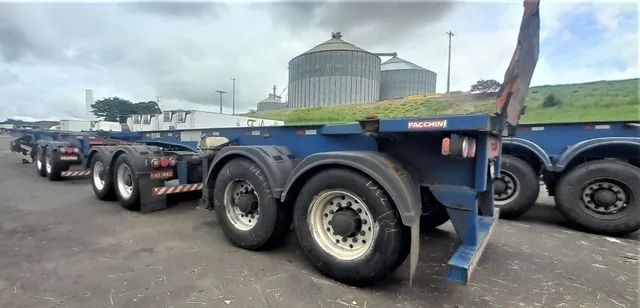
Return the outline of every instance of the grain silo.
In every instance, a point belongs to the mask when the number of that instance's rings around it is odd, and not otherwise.
[[[355,103],[361,103],[377,101],[379,97],[380,65],[381,61],[379,57],[354,45],[342,40],[340,32],[334,32],[331,39],[292,59],[289,63],[289,79],[288,94],[289,108],[298,108]]]
[[[429,93],[434,93],[436,89],[436,73],[421,67],[413,63],[394,56],[390,59],[386,61],[381,65],[380,87],[380,100],[398,98],[413,95],[425,95]]]

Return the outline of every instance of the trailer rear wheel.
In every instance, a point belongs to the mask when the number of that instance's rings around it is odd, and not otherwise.
[[[127,154],[122,154],[117,157],[113,174],[116,194],[123,208],[130,210],[140,210],[140,197],[138,180],[135,173],[135,169]]]
[[[372,284],[398,267],[407,256],[409,249],[407,228],[402,224],[398,213],[387,193],[370,178],[354,171],[343,169],[328,169],[315,175],[305,183],[298,196],[294,210],[294,220],[295,228],[300,244],[313,265],[320,271],[332,278],[345,283],[361,285]]]
[[[45,165],[44,158],[45,157],[43,152],[45,148],[41,147],[36,147],[35,160],[36,171],[39,176],[45,177],[46,175]]]
[[[640,229],[640,205],[638,188],[640,187],[640,169],[630,164],[614,160],[599,160],[585,163],[575,167],[561,178],[556,185],[556,202],[559,212],[570,222],[584,229],[594,232],[608,234],[627,234]]]
[[[100,153],[95,153],[92,157],[90,165],[90,174],[92,186],[94,193],[99,199],[104,200],[115,200],[115,194],[112,179],[107,173],[105,166],[106,166],[106,162]]]
[[[523,214],[533,206],[539,194],[539,182],[537,174],[531,166],[522,160],[516,157],[508,155],[503,155],[501,159],[500,175],[493,181],[494,191],[494,203],[500,210],[500,216],[503,218],[514,218]]]
[[[222,168],[215,179],[214,192],[214,206],[218,219],[227,238],[238,247],[254,250],[267,248],[283,240],[283,234],[287,231],[290,224],[290,214],[277,201],[273,196],[271,189],[263,171],[253,161],[243,158],[237,158],[226,163]]]
[[[47,148],[45,152],[44,162],[45,168],[45,173],[47,178],[51,181],[57,181],[62,179],[61,173],[64,168],[64,162],[60,161],[58,153],[53,151],[51,148]]]

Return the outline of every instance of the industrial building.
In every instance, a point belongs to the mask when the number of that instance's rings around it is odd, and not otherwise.
[[[288,108],[302,108],[320,106],[373,102],[379,100],[380,86],[380,69],[381,61],[379,57],[370,52],[344,41],[340,32],[334,32],[331,39],[292,59],[289,64]]]
[[[436,73],[405,60],[395,56],[381,64],[380,95],[381,100],[397,98],[413,95],[426,95],[430,93],[434,93],[436,89]]]
[[[274,84],[273,89],[273,93],[269,93],[267,98],[264,99],[259,102],[258,102],[256,111],[260,111],[279,110],[287,108],[287,104],[282,102],[281,100],[281,96],[277,95],[276,92],[276,87]]]

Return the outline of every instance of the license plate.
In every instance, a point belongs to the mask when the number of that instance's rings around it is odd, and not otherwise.
[[[158,171],[151,171],[150,175],[150,179],[155,180],[161,180],[168,179],[173,177],[173,170],[160,170]]]
[[[75,155],[60,155],[60,160],[65,161],[73,161],[78,160],[78,157]]]

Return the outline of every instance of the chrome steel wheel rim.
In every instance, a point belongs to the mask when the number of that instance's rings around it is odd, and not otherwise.
[[[104,171],[104,167],[102,163],[100,161],[96,161],[93,166],[92,173],[92,179],[94,184],[96,188],[97,189],[101,191],[104,187],[106,182],[102,179],[102,175]]]
[[[494,193],[494,203],[499,206],[507,204],[511,202],[516,199],[519,194],[520,190],[520,184],[516,176],[509,172],[502,169],[497,179],[504,182],[506,187],[504,191],[500,193]]]
[[[129,199],[133,192],[133,176],[131,171],[127,164],[122,163],[118,168],[117,173],[117,184],[118,190],[120,194],[123,199]]]
[[[611,180],[605,179],[600,179],[593,182],[584,187],[581,198],[582,202],[586,209],[600,215],[609,215],[618,213],[627,207],[629,198],[626,192],[623,188],[624,184],[619,184]],[[598,198],[598,194],[601,194],[606,193],[610,194],[612,199],[611,202],[604,202]]]
[[[335,189],[321,192],[312,202],[308,210],[307,223],[313,238],[325,252],[336,258],[343,260],[353,260],[366,254],[373,247],[373,242],[377,235],[378,227],[373,221],[371,212],[363,201],[353,193],[340,189]],[[336,233],[336,224],[331,221],[341,212],[347,214],[355,220],[355,227],[353,227],[349,235]]]
[[[45,159],[45,165],[46,171],[47,173],[51,173],[52,171],[52,167],[51,163],[50,156],[46,156]]]
[[[224,200],[225,212],[229,221],[237,229],[245,231],[252,229],[258,223],[260,206],[258,196],[252,184],[243,179],[236,179],[227,184],[224,195]],[[256,204],[249,209],[245,208],[241,209],[240,203],[243,198],[255,199]]]

